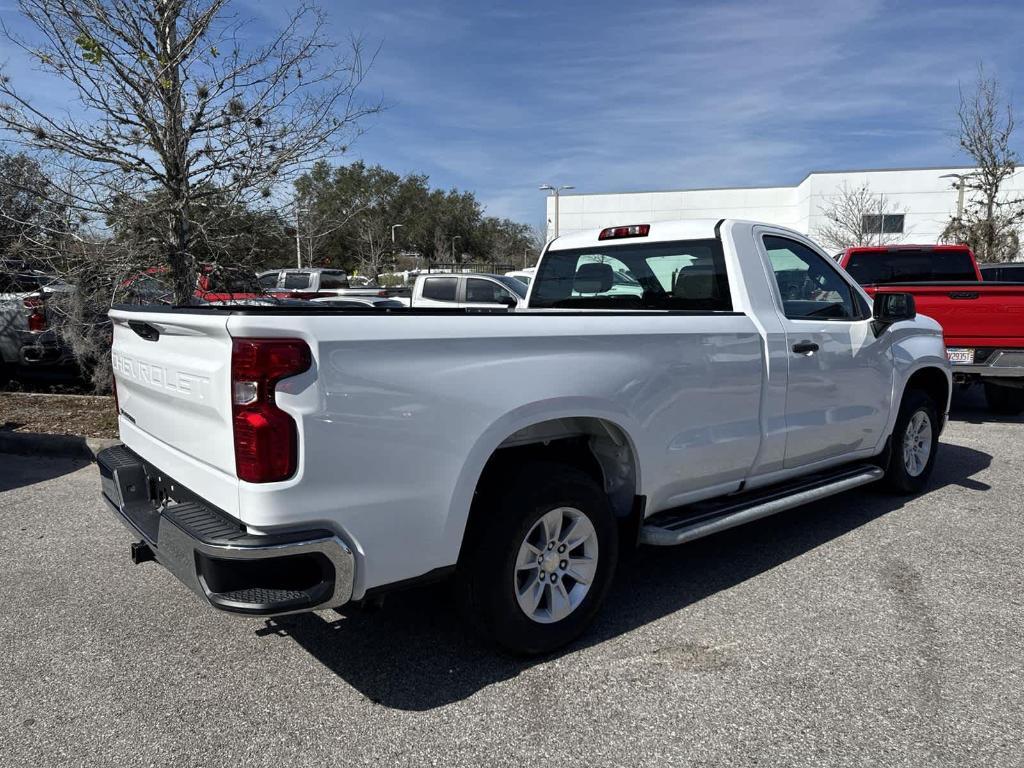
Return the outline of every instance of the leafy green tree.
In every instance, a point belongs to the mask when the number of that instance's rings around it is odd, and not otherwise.
[[[192,226],[197,233],[191,254],[198,265],[214,265],[239,277],[254,277],[256,271],[286,263],[292,252],[293,245],[288,225],[278,211],[253,208],[233,198],[229,192],[204,189],[204,194],[194,208]],[[145,249],[145,245],[160,241],[160,224],[150,216],[151,210],[166,205],[165,192],[156,191],[141,199],[122,197],[116,201],[107,223],[116,241],[129,248]],[[150,266],[160,263],[159,258],[148,260]]]
[[[300,230],[307,245],[306,252],[316,254],[310,263],[333,264],[373,275],[395,263],[399,254],[415,254],[425,263],[495,262],[520,265],[528,252],[537,248],[531,228],[523,224],[487,216],[473,193],[456,190],[430,189],[427,176],[414,174],[403,176],[379,166],[368,166],[361,162],[335,168],[325,162],[317,164],[296,182],[297,204],[300,214]]]
[[[13,154],[0,150],[0,258],[33,260],[40,249],[62,239],[72,228],[69,218],[69,207],[56,192],[42,165],[35,159],[23,153]]]

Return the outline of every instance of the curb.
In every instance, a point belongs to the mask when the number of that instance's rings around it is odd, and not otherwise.
[[[86,459],[93,462],[97,453],[106,448],[119,444],[120,440],[109,438],[89,438],[73,435],[58,435],[34,433],[21,433],[0,431],[0,453],[31,456],[43,456]]]

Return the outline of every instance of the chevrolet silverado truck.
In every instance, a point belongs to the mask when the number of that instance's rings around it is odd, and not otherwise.
[[[913,294],[918,309],[937,321],[943,328],[948,357],[953,366],[954,380],[961,385],[982,384],[990,411],[1013,415],[1024,411],[1024,285],[994,282],[982,274],[970,248],[965,245],[901,245],[897,246],[847,248],[838,261],[871,295],[889,292]]]
[[[794,231],[749,222],[727,220],[631,225],[555,238],[544,250],[524,308],[345,310],[317,306],[202,306],[114,309],[113,357],[122,444],[98,454],[103,497],[132,532],[134,561],[157,560],[209,605],[240,614],[275,615],[377,601],[387,590],[452,576],[467,617],[487,636],[514,653],[543,653],[575,639],[593,618],[612,580],[619,552],[629,547],[678,545],[811,501],[881,480],[898,493],[921,491],[933,467],[950,397],[951,378],[939,324],[915,313],[913,297],[886,292],[874,301],[814,243]],[[782,296],[775,275],[806,272],[802,291]]]

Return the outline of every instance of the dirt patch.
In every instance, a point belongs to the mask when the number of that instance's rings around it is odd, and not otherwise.
[[[117,437],[117,421],[113,398],[109,396],[91,396],[2,392],[0,396],[0,431],[8,431],[110,438]]]

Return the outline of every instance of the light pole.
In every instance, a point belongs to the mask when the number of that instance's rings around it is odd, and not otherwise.
[[[951,178],[956,179],[954,186],[958,191],[957,215],[956,217],[958,224],[962,218],[964,206],[964,191],[965,187],[964,182],[968,175],[952,173],[953,174],[944,174],[938,178]]]
[[[395,233],[396,228],[403,228],[405,225],[400,223],[398,224],[391,225],[391,239],[393,246],[396,242]]]
[[[304,214],[309,212],[309,208],[302,208],[296,207],[296,264],[298,269],[302,269],[301,239],[300,214]]]
[[[455,242],[462,239],[461,236],[454,236],[451,240],[451,244],[453,264],[456,262]]]
[[[555,186],[548,184],[543,184],[538,189],[542,191],[550,191],[554,197],[554,236],[559,237],[559,196],[561,191],[566,190],[571,190],[575,188],[573,185],[567,185]]]
[[[884,195],[880,194],[879,197],[879,232],[878,245],[880,246],[884,245],[884,234],[885,224],[884,220],[885,212],[885,200]]]

